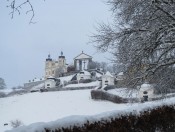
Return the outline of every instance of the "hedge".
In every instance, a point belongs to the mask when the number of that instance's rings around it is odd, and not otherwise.
[[[55,130],[50,130],[46,128],[45,127],[45,132],[175,132],[175,105],[170,105],[172,106],[164,106],[152,109],[153,110],[144,111],[139,114],[141,115],[137,115],[130,113],[129,115],[117,117],[118,118],[113,118],[109,120],[98,121],[91,123],[88,121],[82,126],[71,126],[68,128],[59,128]]]
[[[138,102],[138,99],[134,98],[123,98],[119,96],[111,94],[105,91],[101,90],[92,90],[91,93],[91,97],[92,99],[101,100],[105,100],[110,101],[115,103],[119,103],[117,104],[121,103],[136,102]]]

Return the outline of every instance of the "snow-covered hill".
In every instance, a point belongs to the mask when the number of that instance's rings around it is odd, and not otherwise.
[[[31,94],[15,97],[6,98],[6,100],[0,100],[0,107],[3,109],[0,109],[1,115],[0,126],[0,132],[11,128],[3,125],[4,121],[9,122],[7,121],[18,119],[22,121],[27,126],[23,126],[8,132],[34,132],[38,131],[39,132],[44,131],[44,128],[48,128],[53,129],[60,127],[67,127],[75,125],[83,125],[87,120],[91,122],[100,120],[104,120],[117,117],[121,115],[129,115],[131,112],[137,115],[139,115],[141,111],[153,109],[160,106],[165,105],[172,105],[175,101],[175,97],[169,98],[164,100],[160,100],[156,101],[143,103],[127,104],[114,104],[109,102],[103,101],[94,101],[90,99],[90,90],[79,90],[75,91],[68,91],[41,93],[37,93]]]
[[[56,92],[36,93],[30,93],[18,96],[14,96],[5,98],[0,98],[0,132],[2,132],[6,130],[11,129],[11,125],[5,126],[3,125],[6,123],[10,124],[10,121],[18,120],[22,121],[24,125],[28,125],[35,122],[47,122],[56,120],[67,116],[76,115],[93,115],[108,111],[125,109],[129,105],[123,104],[117,105],[113,103],[105,101],[95,101],[91,99],[90,94],[90,90],[77,90],[73,91],[60,91]]]

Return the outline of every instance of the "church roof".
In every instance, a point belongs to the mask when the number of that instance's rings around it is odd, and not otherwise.
[[[81,59],[91,59],[93,57],[91,56],[86,54],[82,52],[82,53],[75,57],[74,60]]]
[[[141,85],[140,91],[145,91],[149,90],[154,89],[153,85],[146,83],[145,83]]]

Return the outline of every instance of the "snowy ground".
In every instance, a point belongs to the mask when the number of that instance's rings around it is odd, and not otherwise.
[[[86,87],[95,86],[99,86],[99,81],[95,81],[95,82],[88,83],[84,83],[74,84],[70,84],[65,87],[65,88],[76,87]]]
[[[33,123],[40,122],[49,122],[57,120],[56,125],[60,124],[60,122],[66,122],[66,125],[67,124],[78,121],[89,119],[103,117],[110,115],[111,111],[115,111],[111,113],[118,113],[135,110],[138,110],[144,107],[151,107],[151,106],[160,104],[165,103],[169,103],[173,101],[159,102],[160,103],[154,102],[150,102],[142,104],[138,103],[134,104],[115,104],[111,102],[105,101],[96,101],[92,100],[90,94],[90,90],[74,90],[72,91],[63,91],[51,92],[39,93],[41,92],[35,93],[30,93],[18,96],[14,96],[5,98],[0,98],[0,132],[4,132],[2,131],[13,129],[10,125],[10,121],[18,120],[22,121],[24,125],[29,125]],[[125,89],[112,89],[114,90],[109,90],[111,93],[122,96],[126,95],[125,93]],[[8,126],[4,126],[5,122],[9,124]],[[78,118],[73,115],[79,115]],[[43,127],[43,124],[45,127],[45,124],[41,123]],[[106,114],[102,114],[101,113],[105,112]],[[52,125],[54,123],[48,123]],[[93,115],[98,115],[99,114],[101,115],[97,116]],[[175,101],[175,98],[172,100]],[[72,120],[72,122],[68,121]]]
[[[44,82],[42,83],[37,85],[31,88],[30,91],[34,90],[38,90],[38,91],[42,88],[44,87]]]
[[[59,78],[62,84],[64,81],[68,82],[69,80],[70,82],[73,77],[74,76],[75,76],[75,74],[73,75],[66,76],[64,77],[59,77],[58,80]]]
[[[117,95],[124,98],[131,98],[129,97],[133,98],[137,98],[138,96],[138,90],[134,89],[133,90],[126,88],[116,88],[114,89],[108,90],[107,92],[112,94]]]
[[[0,99],[0,132],[2,132],[12,128],[8,125],[9,126],[4,126],[5,122],[6,123],[10,124],[10,121],[18,119],[18,120],[22,121],[24,125],[28,125],[35,122],[47,122],[56,120],[67,116],[76,115],[93,115],[113,110],[122,110],[127,108],[129,104],[115,104],[110,102],[104,101],[95,101],[91,99],[90,94],[90,90],[76,90],[72,91],[60,91],[56,92],[36,93],[30,93],[18,96],[9,97]]]

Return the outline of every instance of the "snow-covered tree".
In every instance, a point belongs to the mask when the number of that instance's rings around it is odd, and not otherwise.
[[[64,68],[62,67],[60,67],[56,69],[55,72],[55,77],[57,78],[63,76],[64,72]]]
[[[104,51],[108,51],[112,52],[115,58],[115,62],[118,63],[123,64],[126,70],[127,75],[129,83],[135,85],[145,80],[150,80],[160,74],[161,71],[167,69],[171,71],[175,68],[174,63],[175,65],[175,0],[109,0],[108,3],[111,4],[114,18],[114,22],[111,24],[101,24],[97,30],[99,32],[93,36],[93,42],[95,42],[98,50]],[[162,79],[169,78],[168,73],[166,73]]]
[[[5,82],[3,78],[0,78],[0,89],[2,89],[6,88],[6,86]]]
[[[91,69],[96,69],[100,68],[100,63],[96,61],[91,61],[93,62],[90,62],[88,66],[90,70]]]

